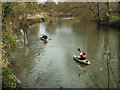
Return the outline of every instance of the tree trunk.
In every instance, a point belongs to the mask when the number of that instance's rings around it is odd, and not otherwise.
[[[89,8],[92,13],[93,14],[96,21],[97,23],[98,21],[98,19],[95,11],[92,7],[91,3],[89,3]]]
[[[120,0],[118,3],[118,20],[120,23]]]
[[[24,47],[26,43],[26,34],[25,36],[26,32],[25,29],[23,29],[24,33]]]
[[[98,24],[101,20],[100,19],[100,11],[99,2],[97,2],[97,12],[98,20]]]
[[[119,75],[118,80],[118,90],[120,86],[120,64],[119,66],[120,62],[120,33],[119,31],[118,40],[118,77]],[[120,26],[120,0],[118,3],[118,20]]]
[[[28,45],[29,47],[29,39],[28,30],[26,30],[26,33]]]
[[[107,11],[110,15],[110,9],[109,4],[109,0],[107,0]]]

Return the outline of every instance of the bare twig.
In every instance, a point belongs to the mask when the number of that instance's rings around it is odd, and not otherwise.
[[[96,74],[93,74],[95,78],[95,80],[97,80],[96,76],[94,75]],[[99,85],[96,81],[96,83],[99,88]],[[94,70],[93,68],[92,70]],[[90,70],[89,69],[89,71],[90,71]],[[102,84],[103,84],[103,83],[102,82]]]
[[[97,87],[98,89],[99,87],[99,85],[97,84],[89,73],[89,71],[87,69],[88,74],[93,82],[94,82]]]
[[[111,80],[110,80],[112,88],[114,88],[113,84],[112,84]]]
[[[83,79],[82,79],[85,83],[86,85],[91,86]]]
[[[108,90],[109,90],[110,82],[110,78],[109,67],[108,54],[106,54],[107,64],[108,77]]]
[[[111,67],[109,67],[112,73],[117,86],[119,89],[119,87],[116,77],[115,79],[115,75]]]

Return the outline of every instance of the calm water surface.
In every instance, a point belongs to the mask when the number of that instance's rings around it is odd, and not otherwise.
[[[55,24],[49,24],[39,23],[32,26],[29,30],[29,37],[30,47],[26,46],[24,46],[24,37],[22,30],[21,31],[20,35],[18,35],[17,43],[18,43],[16,50],[12,53],[13,59],[14,61],[12,66],[12,70],[17,77],[21,80],[22,84],[23,87],[40,88],[47,88],[45,87],[53,88],[57,88],[61,87],[66,88],[94,88],[98,87],[102,88],[106,87],[107,89],[107,76],[106,55],[106,50],[107,50],[109,57],[110,66],[117,80],[118,80],[118,63],[117,65],[118,59],[118,31],[112,28],[104,27],[98,27],[95,23],[83,22],[79,22],[76,20],[63,18],[65,19],[58,19]],[[91,65],[88,65],[80,64],[73,60],[73,56],[74,54],[79,55],[77,48],[81,48],[81,51],[86,53],[88,59],[91,63]],[[50,39],[48,43],[44,44],[40,39],[40,34],[44,34],[43,33],[47,34]],[[113,76],[111,72],[110,71],[111,80],[110,87],[117,87]]]

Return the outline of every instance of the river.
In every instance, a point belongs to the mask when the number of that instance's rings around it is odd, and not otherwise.
[[[103,88],[107,88],[108,83],[107,64],[106,51],[108,54],[108,59],[110,67],[112,71],[110,69],[110,87],[117,87],[115,80],[115,79],[118,80],[118,38],[119,32],[116,30],[112,28],[108,27],[102,27],[98,26],[94,23],[88,22],[77,22],[79,21],[73,18],[63,18],[61,19],[57,19],[55,24],[49,24],[41,23],[35,24],[29,28],[29,38],[30,46],[26,45],[24,45],[24,36],[22,31],[21,29],[21,33],[17,36],[17,47],[11,54],[13,58],[13,64],[11,67],[12,72],[19,78],[22,83],[22,86],[26,88],[26,87],[35,88],[57,88],[61,87],[66,88],[98,88],[96,87]],[[74,60],[73,61],[73,56],[74,54],[79,55],[79,51],[76,49],[80,48],[82,52],[86,52],[87,58],[91,63],[90,65],[86,65],[78,63]],[[40,34],[45,34],[43,33],[47,34],[50,39],[48,43],[44,44],[40,39]],[[113,72],[115,76],[115,78],[114,79]]]

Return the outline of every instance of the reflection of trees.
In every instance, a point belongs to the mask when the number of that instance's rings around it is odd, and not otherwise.
[[[109,58],[108,53],[108,44],[109,46],[108,38],[108,34],[107,34],[105,35],[104,36],[104,48],[105,52],[104,50],[106,57],[105,56],[107,69],[107,74],[108,80],[107,78],[108,84],[108,90],[110,87],[110,78],[109,65],[109,61],[108,56]]]
[[[75,33],[79,35],[80,35],[81,38],[85,38],[83,40],[85,41],[80,43],[84,43],[84,47],[82,49],[88,52],[86,53],[89,55],[89,59],[93,59],[97,60],[98,58],[99,62],[101,59],[104,65],[105,65],[107,64],[105,64],[106,60],[104,59],[104,55],[106,54],[103,54],[107,52],[105,51],[112,51],[108,53],[109,57],[110,60],[109,61],[112,59],[113,59],[114,52],[115,53],[117,52],[113,44],[114,40],[115,42],[116,40],[117,31],[110,30],[113,28],[105,27],[101,27],[97,26],[97,29],[93,24],[93,28],[92,25],[81,24],[79,27],[81,28],[76,27],[78,26],[72,28],[75,28],[72,30],[78,30],[82,32],[78,33],[78,31]],[[114,79],[116,78],[113,77],[110,82],[109,84],[112,85],[109,87],[112,87],[114,82]],[[92,72],[96,71],[94,70],[94,66],[95,67],[99,68],[99,66],[94,65]],[[100,56],[95,56],[98,54]],[[112,69],[110,69],[111,71],[112,73]],[[101,81],[99,82],[103,82],[105,81]],[[105,70],[106,68],[106,66],[105,66]],[[113,75],[113,73],[110,74]],[[116,66],[111,66],[114,67]],[[115,69],[114,71],[116,71]],[[101,75],[100,73],[99,75]],[[84,34],[81,34],[82,33]],[[96,57],[93,57],[94,56]],[[101,84],[102,86],[102,83]]]
[[[118,70],[114,70],[113,72],[113,68],[114,68],[116,64],[114,66],[114,63],[111,64],[111,60],[113,60],[118,59],[113,57],[114,56],[118,56],[114,53],[118,53],[117,52],[115,48],[115,43],[113,46],[113,42],[116,41],[117,37],[116,39],[117,36],[115,35],[117,35],[117,31],[113,31],[112,28],[106,27],[102,27],[101,30],[103,33],[102,37],[103,35],[103,38],[102,38],[104,42],[100,44],[103,44],[103,47],[99,49],[99,51],[102,50],[100,51],[104,53],[101,54],[101,57],[105,59],[102,59],[106,61],[102,62],[105,64],[105,68],[107,72],[106,71],[106,75],[107,79],[106,77],[108,84],[107,88],[108,86],[108,88],[112,87],[113,88],[117,86],[118,87],[115,74],[113,73],[117,71]],[[114,84],[114,80],[116,84],[114,87],[113,83]],[[116,33],[116,34],[110,34],[112,33]],[[111,36],[112,35],[114,36]],[[110,78],[111,77],[113,78]]]
[[[20,37],[24,39],[24,46],[27,46],[25,45],[30,46],[30,41],[31,43],[33,39],[33,42],[35,39],[36,41],[38,37],[35,36],[38,36],[39,28],[39,24],[37,24],[29,28],[27,28],[25,27],[20,30],[24,30],[23,31],[24,36],[20,35],[17,35]]]
[[[18,69],[16,70],[13,69],[15,73],[20,73],[20,75],[23,71],[23,70],[27,68],[27,71],[30,71],[30,67],[33,66],[30,64],[34,64],[32,62],[34,61],[32,61],[30,56],[33,56],[34,54],[34,52],[32,52],[31,53],[30,48],[25,47],[21,49],[16,49],[19,51],[15,52],[17,53],[13,55],[15,55],[13,59],[14,64],[13,65],[12,67],[14,67]],[[17,61],[16,62],[16,60],[17,60]]]
[[[67,19],[69,20],[63,20],[65,19],[58,18],[55,23],[56,24],[50,23],[49,22],[46,26],[46,31],[52,34],[55,33],[56,28],[59,28],[60,26],[60,28],[64,26],[70,27],[74,28],[75,31],[77,27],[78,29],[78,24],[74,23],[78,20],[72,19],[74,20],[69,19],[71,20]]]
[[[30,36],[29,39],[30,44],[33,40],[34,41],[38,40],[39,36],[40,37],[39,33],[40,35],[39,31],[40,25],[38,24],[36,24],[30,28],[29,28],[28,32],[29,30],[28,35]]]
[[[119,31],[118,38],[118,77],[119,75],[118,80],[118,84],[120,88],[120,33]]]
[[[46,32],[50,32],[48,33],[53,34],[55,33],[56,25],[57,24],[52,24],[50,23],[46,25]]]
[[[16,52],[14,52],[13,58],[14,56],[13,61],[14,62],[13,65],[11,67],[15,68],[15,70],[13,69],[15,73],[19,73],[22,74],[23,72],[23,70],[27,70],[26,73],[28,73],[33,69],[35,60],[37,56],[39,56],[44,52],[44,48],[41,47],[40,49],[36,48],[33,49],[28,47],[23,47],[25,48],[17,48]]]
[[[28,31],[27,29],[23,29],[24,33],[24,47],[26,44],[26,39],[28,43],[28,47],[29,46],[29,42]]]
[[[118,77],[119,75],[118,80],[118,84],[120,88],[120,59],[119,61],[120,57],[120,32],[119,30],[118,39]],[[119,12],[118,15],[119,19],[118,17],[120,23],[120,0],[118,3],[118,8]]]
[[[73,26],[71,24],[73,23],[67,23],[71,21],[68,20],[67,22],[63,21],[65,20],[59,19],[55,21],[55,24],[51,23],[48,23],[46,26],[46,31],[52,34],[54,34],[56,29],[56,28],[61,27],[65,25],[66,25],[66,22],[68,27],[71,26],[69,27]]]

